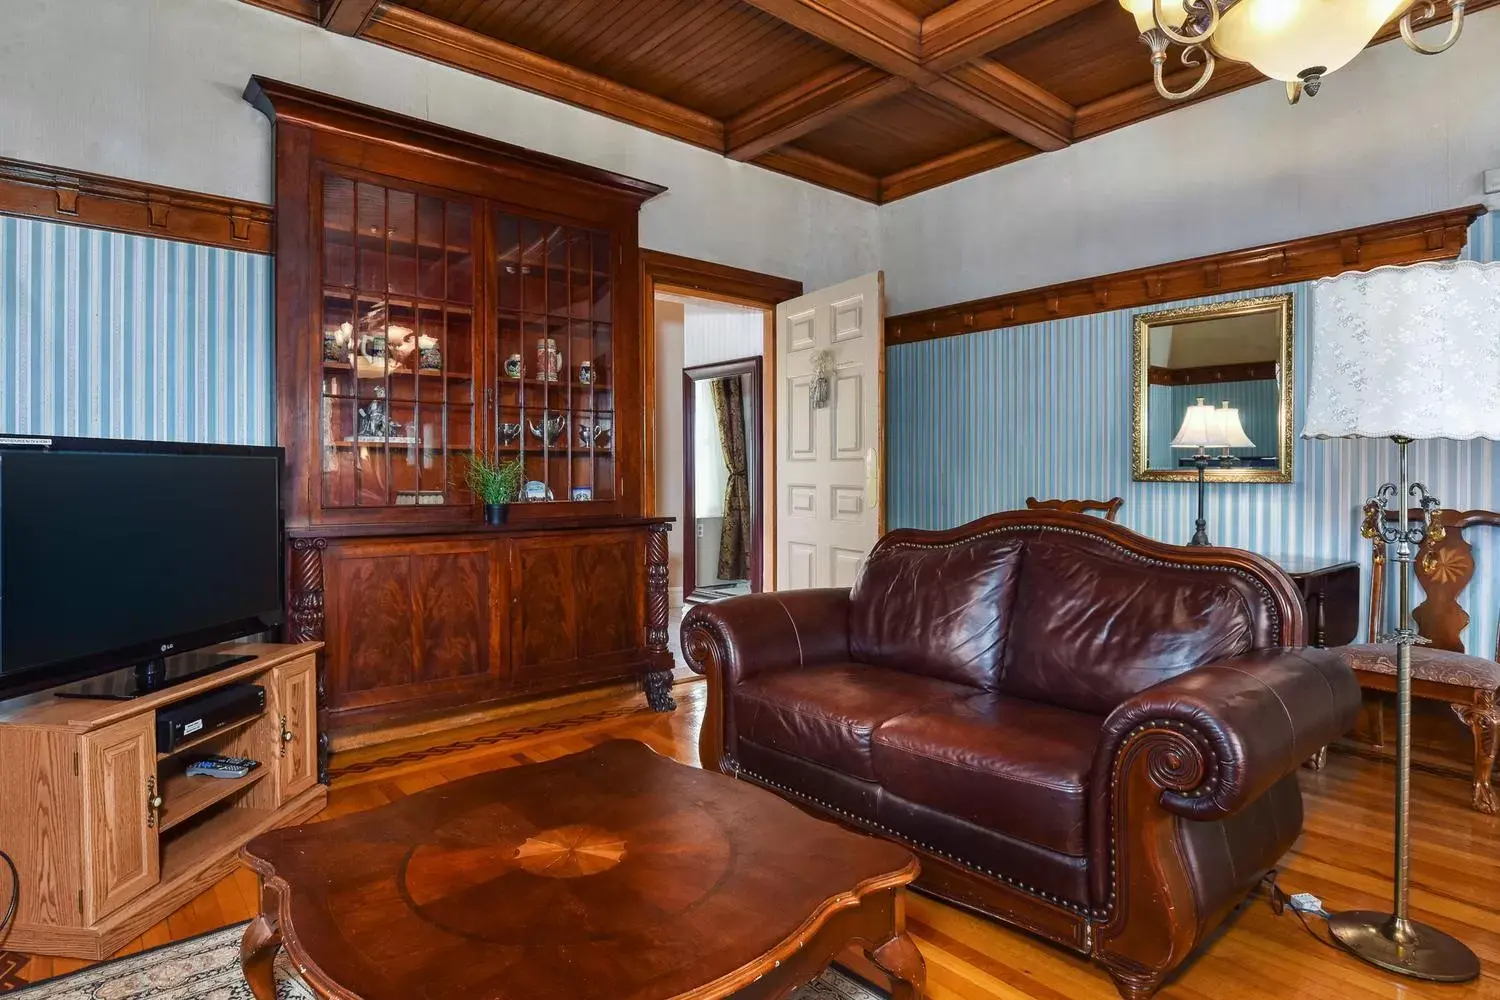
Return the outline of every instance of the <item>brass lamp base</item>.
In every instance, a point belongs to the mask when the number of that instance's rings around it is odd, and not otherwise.
[[[1328,920],[1330,932],[1338,943],[1364,961],[1392,972],[1424,980],[1440,982],[1464,982],[1477,978],[1480,973],[1480,963],[1474,952],[1457,939],[1429,925],[1410,920],[1400,921],[1391,914],[1365,910],[1335,913]]]

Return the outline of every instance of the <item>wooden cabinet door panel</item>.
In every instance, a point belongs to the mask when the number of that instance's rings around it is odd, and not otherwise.
[[[310,656],[274,669],[274,684],[279,738],[276,806],[280,806],[309,788],[316,782],[318,758],[317,725],[316,661]]]
[[[644,568],[642,547],[634,536],[600,538],[577,548],[575,557],[574,596],[577,607],[577,643],[580,657],[588,658],[640,649],[643,643],[644,627],[641,612]]]
[[[416,667],[418,681],[446,680],[490,673],[490,549],[487,545],[467,550],[456,549],[430,555],[411,556],[413,612],[420,639]]]
[[[147,713],[81,736],[85,870],[87,877],[85,919],[93,923],[157,884],[159,880],[159,856],[157,831],[149,804],[156,782],[154,716]]]
[[[568,539],[541,537],[517,540],[514,547],[513,574],[511,585],[516,673],[523,681],[525,674],[575,660],[577,655],[574,583],[576,544]]]
[[[330,544],[326,565],[325,631],[328,669],[327,688],[329,709],[339,711],[425,697],[495,689],[503,679],[502,635],[497,621],[499,569],[505,543],[489,539],[368,539]]]

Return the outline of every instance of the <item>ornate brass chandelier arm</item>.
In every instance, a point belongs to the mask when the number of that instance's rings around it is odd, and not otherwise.
[[[1413,24],[1414,19],[1419,22],[1431,20],[1436,14],[1436,0],[1421,0],[1404,13],[1399,23],[1402,38],[1411,49],[1419,54],[1434,55],[1445,52],[1455,44],[1462,32],[1466,4],[1467,0],[1448,0],[1451,12],[1449,33],[1445,39],[1435,47],[1426,47],[1416,40]]]
[[[1188,16],[1183,26],[1194,26],[1194,34],[1180,33],[1169,26],[1167,16],[1163,6],[1164,0],[1153,0],[1153,19],[1156,31],[1160,31],[1169,41],[1186,48],[1195,47],[1207,41],[1218,27],[1220,15],[1220,3],[1215,0],[1190,0],[1186,4],[1181,0],[1165,0],[1165,2],[1184,8]],[[1207,18],[1200,23],[1195,18]]]
[[[1159,94],[1166,99],[1176,101],[1189,99],[1199,93],[1209,82],[1214,72],[1216,61],[1212,52],[1197,44],[1190,45],[1182,51],[1181,60],[1184,66],[1197,66],[1201,62],[1203,69],[1198,79],[1187,89],[1180,91],[1171,91],[1165,82],[1164,66],[1166,59],[1167,43],[1165,37],[1157,35],[1154,31],[1141,36],[1151,48],[1154,83]]]

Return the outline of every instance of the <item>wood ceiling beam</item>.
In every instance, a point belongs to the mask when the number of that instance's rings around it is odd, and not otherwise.
[[[887,176],[880,180],[880,200],[882,204],[915,194],[979,172],[1014,162],[1036,153],[1033,147],[1019,140],[1007,137],[983,142]]]
[[[327,30],[350,36],[358,36],[382,0],[321,0],[320,23]]]
[[[726,122],[726,154],[735,159],[748,160],[815,130],[840,117],[887,99],[910,88],[910,81],[869,66],[844,64],[837,66],[769,99]]]
[[[921,25],[921,54],[923,65],[934,71],[943,72],[1003,47],[1092,6],[1098,0],[958,0],[948,6],[926,17]]]
[[[1072,141],[1073,108],[1059,98],[991,60],[982,60],[942,75],[924,66],[919,56],[921,23],[889,0],[748,0],[752,5],[923,90],[977,118],[1047,151],[1062,148]]]
[[[1074,108],[1046,90],[992,60],[981,59],[956,68],[933,82],[921,85],[923,90],[944,100],[1042,150],[1057,150],[1070,144],[1074,134]]]
[[[921,43],[921,20],[891,0],[746,0],[750,5],[828,44],[890,73],[910,78],[911,70],[919,66]]]
[[[646,129],[719,152],[724,152],[724,125],[717,119],[549,58],[395,4],[382,4],[368,21],[361,38],[567,102]]]
[[[757,165],[873,202],[879,201],[880,182],[878,178],[793,146],[784,146],[762,154],[752,162]]]

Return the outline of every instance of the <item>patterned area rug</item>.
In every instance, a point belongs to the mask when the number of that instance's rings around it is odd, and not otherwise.
[[[244,924],[108,962],[6,993],[6,1000],[254,1000],[239,968],[239,946]],[[833,968],[815,981],[792,994],[792,1000],[882,1000],[883,994]],[[276,960],[277,1000],[314,1000],[313,994],[295,977],[283,951]]]

